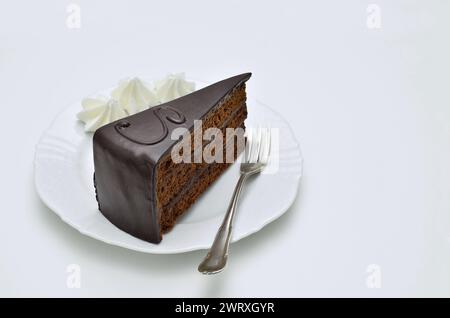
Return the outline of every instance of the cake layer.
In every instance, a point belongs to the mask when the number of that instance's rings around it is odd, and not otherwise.
[[[202,121],[202,126],[203,130],[212,127],[223,127],[224,122],[228,120],[239,107],[245,105],[246,98],[245,87],[245,83],[244,83],[233,89],[230,93],[221,100],[212,112],[205,116],[205,117]],[[165,157],[161,159],[159,164],[160,176],[163,177],[170,175],[171,172],[175,165],[171,159],[170,152]],[[194,141],[191,137],[191,148],[192,154],[194,151]]]
[[[157,206],[160,214],[160,221],[163,233],[169,231],[174,225],[178,217],[182,215],[185,210],[189,208],[206,189],[210,183],[204,187],[204,181],[202,177],[206,171],[213,177],[208,179],[212,183],[223,171],[233,163],[220,163],[198,164],[197,168],[194,173],[177,192],[175,192],[171,200],[163,206]],[[244,121],[247,114],[245,109],[238,112],[231,122],[222,130],[224,130],[228,127],[245,129]],[[231,142],[228,141],[224,143],[223,158],[225,158],[225,153],[231,151],[233,152],[233,161],[235,161],[243,149],[239,149],[237,141]]]
[[[172,198],[175,194],[179,192],[192,176],[199,170],[204,168],[208,163],[204,162],[198,163],[191,162],[191,163],[175,163],[172,161],[170,156],[166,157],[157,168],[157,206],[160,207],[166,205]],[[220,112],[214,115],[216,117],[226,112],[227,116],[222,116],[223,120],[216,128],[221,129],[222,134],[226,139],[226,128],[236,128],[240,127],[246,117],[247,110],[246,112],[245,98],[239,98],[238,101],[242,104],[233,103],[230,105],[224,105]],[[205,130],[211,127],[213,120],[206,120],[202,130]],[[210,143],[208,141],[204,141],[202,145],[203,149]],[[226,160],[226,154],[223,154],[223,159]],[[193,133],[191,133],[191,140],[193,140]],[[191,159],[193,159],[193,155],[191,155]]]
[[[215,170],[218,169],[217,176],[230,164],[223,163],[208,163],[204,162],[198,163],[179,163],[175,164],[170,157],[162,161],[157,170],[157,206],[159,213],[162,232],[164,233],[170,230],[174,225],[177,219],[202,194],[204,190],[202,185],[203,181],[199,177],[208,169],[215,176]],[[224,103],[207,117],[203,122],[203,130],[213,127],[221,129],[222,135],[225,138],[222,149],[222,157],[225,161],[228,152],[232,150],[233,162],[239,154],[237,150],[237,141],[234,135],[226,141],[226,128],[240,128],[245,129],[244,122],[247,116],[245,86],[234,89],[226,99]],[[209,143],[204,141],[202,149]],[[193,140],[193,133],[191,133],[191,140]],[[212,182],[216,179],[213,177]]]
[[[213,163],[207,165],[204,169],[200,170],[190,181],[188,186],[171,202],[160,210],[160,224],[162,233],[166,233],[172,229],[176,223],[177,219],[187,211],[195,202],[208,188],[213,182],[217,180],[225,170],[233,164],[231,163]],[[234,147],[234,151],[236,154],[236,159],[239,154],[235,143]]]
[[[163,176],[165,177],[158,178],[157,193],[157,207],[159,208],[167,204],[176,194],[180,192],[188,181],[200,170],[204,169],[209,163],[203,161],[200,163],[179,163],[174,166],[170,174]],[[246,117],[246,111],[245,107],[243,107],[237,111],[235,115],[221,130],[222,134],[226,139],[226,128],[232,128],[234,129],[239,128],[245,129],[243,123]],[[230,153],[223,151],[222,156],[224,162],[226,161],[227,155],[230,156]],[[224,144],[232,142],[237,143],[237,140],[232,139],[227,141],[224,140]],[[231,153],[232,157],[235,158],[235,153]],[[208,145],[204,143],[204,147]]]

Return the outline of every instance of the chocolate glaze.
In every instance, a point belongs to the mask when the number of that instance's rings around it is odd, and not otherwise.
[[[166,120],[176,124],[182,124],[186,122],[185,116],[180,112],[167,105],[153,107],[151,110],[156,118],[160,121],[160,124],[155,126],[143,125],[139,129],[135,129],[135,124],[132,129],[129,129],[131,125],[128,120],[122,120],[115,125],[117,132],[131,141],[145,145],[152,145],[160,142],[168,135],[169,129]]]
[[[223,98],[236,87],[249,79],[252,73],[245,73],[216,83],[185,96],[101,127],[95,132],[93,141],[94,147],[95,183],[97,199],[101,213],[117,227],[134,236],[153,243],[159,243],[162,239],[155,201],[155,172],[160,159],[178,142],[170,138],[171,132],[178,127],[184,127],[192,131],[194,120],[201,119],[214,109]]]

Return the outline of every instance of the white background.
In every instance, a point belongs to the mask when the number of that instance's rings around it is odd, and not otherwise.
[[[376,1],[381,11],[381,29],[371,29],[366,26],[368,1],[133,1],[10,1],[0,0],[0,103],[2,118],[1,150],[0,296],[179,296],[192,297],[235,296],[450,296],[450,90],[449,1]],[[232,245],[229,267],[221,275],[206,277],[199,274],[195,269],[205,252],[201,251],[177,255],[148,255],[110,246],[81,235],[64,223],[40,202],[33,185],[33,164],[34,148],[41,134],[57,114],[70,104],[95,91],[112,86],[123,77],[138,75],[152,78],[183,70],[188,76],[211,82],[245,71],[254,72],[247,89],[258,98],[279,111],[292,125],[304,153],[304,176],[298,198],[288,213],[258,233]],[[81,11],[81,29],[71,29],[66,26],[66,7],[71,3],[79,4]],[[81,266],[81,289],[68,289],[66,267],[73,263]],[[381,270],[381,288],[368,288],[366,270],[370,264],[377,264]]]

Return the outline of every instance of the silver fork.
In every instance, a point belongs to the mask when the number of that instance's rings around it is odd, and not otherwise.
[[[261,172],[267,164],[269,158],[271,137],[269,128],[259,128],[248,133],[246,141],[244,159],[240,166],[240,176],[233,193],[229,206],[222,223],[217,233],[213,243],[205,258],[198,267],[199,272],[206,274],[213,274],[221,272],[225,267],[227,262],[230,239],[231,239],[233,221],[236,210],[239,197],[244,183],[249,176],[257,174]]]

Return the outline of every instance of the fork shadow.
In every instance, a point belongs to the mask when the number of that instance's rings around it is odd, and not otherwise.
[[[137,272],[144,276],[150,276],[155,273],[159,275],[169,277],[175,275],[188,274],[192,275],[197,274],[197,266],[205,254],[205,250],[201,250],[177,254],[163,254],[157,255],[143,253],[104,243],[87,236],[81,234],[76,230],[65,223],[42,202],[34,190],[36,204],[43,222],[58,240],[63,240],[66,245],[78,255],[84,258],[94,259],[108,267],[126,268],[127,270]],[[241,259],[256,258],[261,257],[274,236],[280,235],[286,227],[293,226],[294,211],[300,211],[302,185],[292,206],[277,220],[267,225],[259,231],[244,239],[232,244],[232,258]],[[201,287],[200,295],[185,295],[200,297],[224,297],[224,290],[228,281],[227,276],[231,274],[232,269],[230,268],[219,274],[205,277],[198,272],[198,280]],[[245,191],[241,194],[245,196]]]

